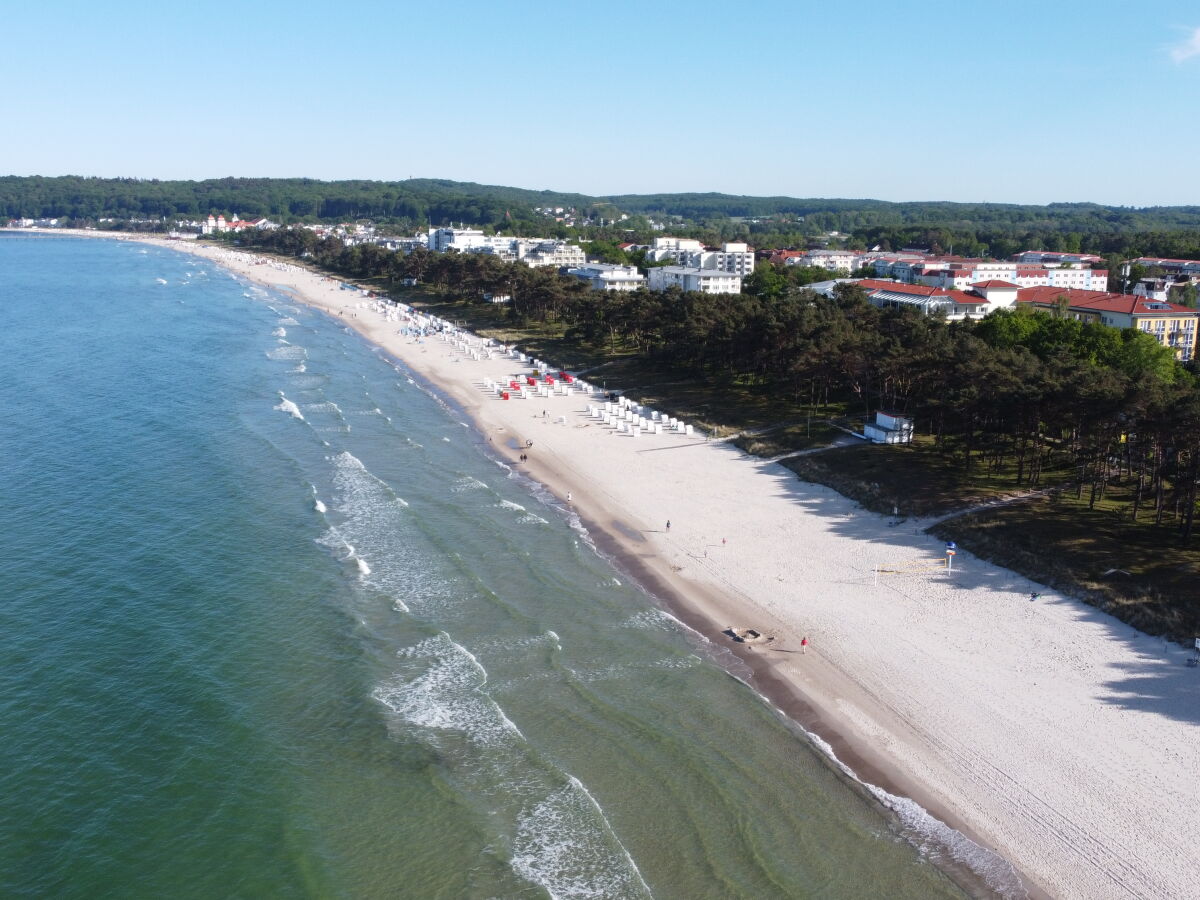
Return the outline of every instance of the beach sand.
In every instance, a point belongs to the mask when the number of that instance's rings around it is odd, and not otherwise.
[[[818,738],[913,829],[928,833],[935,857],[962,856],[997,884],[1014,878],[1003,859],[1016,868],[1029,895],[1088,898],[1200,896],[1200,670],[1184,666],[1189,651],[1139,632],[1086,605],[960,551],[950,572],[938,566],[944,547],[915,520],[895,522],[727,444],[684,435],[620,435],[587,415],[583,396],[503,400],[481,386],[485,378],[504,380],[523,369],[512,359],[471,360],[434,337],[417,344],[337,283],[297,267],[258,263],[247,254],[192,243],[156,241],[163,246],[199,254],[267,286],[281,287],[356,329],[458,403],[499,456],[548,487],[578,514],[599,547],[704,637],[742,657],[753,670],[753,686]],[[1003,860],[964,843],[938,848],[946,838],[913,802]],[[730,625],[753,628],[776,638],[770,644],[738,645],[721,633]]]

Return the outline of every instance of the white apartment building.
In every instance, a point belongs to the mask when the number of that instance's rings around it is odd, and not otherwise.
[[[710,269],[676,266],[649,268],[648,279],[648,288],[653,291],[662,291],[674,285],[686,292],[701,292],[715,294],[741,294],[742,276],[717,269]]]
[[[452,249],[462,252],[477,252],[491,247],[508,246],[513,239],[509,237],[495,236],[485,236],[480,229],[458,229],[447,227],[446,228],[430,229],[428,235],[428,249],[434,252],[443,252]]]
[[[859,251],[816,249],[807,251],[803,256],[792,257],[786,260],[786,265],[796,265],[808,267],[818,267],[833,271],[842,271],[850,273],[860,266],[860,260],[866,255]]]
[[[567,267],[580,266],[586,264],[586,255],[581,247],[559,240],[547,240],[533,241],[526,239],[513,239],[513,250],[517,259],[532,267],[550,266],[557,267]]]
[[[434,252],[444,252],[451,249],[462,252],[489,253],[507,262],[521,261],[532,267],[547,266],[561,267],[582,265],[586,263],[586,256],[580,247],[558,240],[535,238],[523,238],[500,235],[485,235],[479,229],[431,228],[428,234],[428,248]]]
[[[1014,261],[1027,264],[1032,263],[1053,263],[1094,264],[1103,262],[1103,257],[1091,254],[1058,252],[1052,251],[1030,250],[1014,254],[1012,258]]]
[[[669,260],[676,263],[681,267],[721,270],[746,277],[753,272],[755,263],[754,252],[743,242],[730,242],[723,244],[719,250],[705,248],[698,240],[665,237],[654,239],[653,245],[646,253],[647,259],[655,262]]]
[[[965,290],[977,283],[993,280],[1006,281],[1022,288],[1048,286],[1066,289],[1107,290],[1108,271],[1055,264],[1024,264],[1013,261],[953,260],[941,260],[934,258],[923,260],[900,260],[885,266],[876,265],[877,278],[886,274],[904,283],[919,284],[949,290]]]
[[[656,237],[646,255],[647,259],[656,262],[666,259],[678,260],[679,256],[685,253],[703,251],[704,247],[700,241],[692,239],[685,239],[673,237]]]
[[[593,290],[613,291],[618,292],[633,291],[646,284],[646,277],[640,274],[635,266],[627,266],[599,263],[592,263],[585,266],[569,269],[567,274],[585,280]]]
[[[692,268],[715,269],[746,277],[753,273],[755,262],[754,252],[744,242],[730,242],[722,245],[720,250],[709,250],[691,251],[681,254],[678,260],[682,266]]]

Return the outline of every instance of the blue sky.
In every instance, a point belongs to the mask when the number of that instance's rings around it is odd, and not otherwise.
[[[1090,201],[1127,205],[1200,204],[1200,3],[1157,0],[896,2],[528,2],[274,2],[218,3],[110,2],[82,4],[46,0],[6,8],[0,174],[72,174],[172,178],[239,176],[397,179],[431,177],[598,194],[699,191],[826,197],[1014,202]]]

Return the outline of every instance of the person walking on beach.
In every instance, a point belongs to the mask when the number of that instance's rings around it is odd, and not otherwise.
[[[567,492],[567,496],[566,498],[568,503],[572,503],[572,495],[570,491]]]
[[[666,531],[669,532],[671,527],[671,523],[670,520],[667,520],[666,525]]]
[[[806,653],[809,642],[807,636],[803,636],[801,643],[801,649],[802,655]]]

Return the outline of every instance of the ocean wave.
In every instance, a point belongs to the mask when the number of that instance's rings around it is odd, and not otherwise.
[[[268,358],[273,360],[298,361],[307,359],[307,352],[304,347],[297,345],[281,345],[265,353]]]
[[[293,417],[304,422],[304,417],[299,408],[293,401],[287,399],[282,392],[279,392],[281,402],[273,407],[273,409],[285,412],[289,414]]]
[[[387,710],[389,727],[400,741],[412,740],[413,732],[436,747],[442,764],[454,774],[446,783],[488,807],[496,843],[511,846],[509,865],[516,875],[541,888],[552,898],[645,898],[652,896],[631,857],[617,838],[598,803],[579,780],[550,763],[532,748],[488,691],[488,672],[478,657],[444,631],[397,652],[398,671],[376,686],[371,696]],[[515,640],[486,643],[500,650],[559,640],[554,631]]]
[[[486,483],[471,476],[463,476],[455,480],[451,487],[451,492],[456,494],[474,490],[485,489],[488,487]]]
[[[422,661],[427,666],[414,678],[402,672],[377,687],[372,695],[407,724],[439,731],[452,731],[460,734],[472,743],[488,747],[510,744],[523,738],[518,728],[504,713],[498,704],[482,690],[487,678],[486,671],[475,656],[443,632],[400,651],[398,656]]]
[[[701,664],[700,658],[694,655],[666,657],[642,663],[619,664],[592,669],[568,669],[573,677],[581,683],[589,684],[597,682],[623,679],[648,670],[668,670],[689,669]]]
[[[543,887],[551,897],[567,900],[611,900],[615,898],[649,898],[651,894],[634,862],[611,829],[599,806],[580,781],[570,776],[568,783],[531,807],[519,820],[510,863],[513,870],[526,879]]]
[[[982,846],[935,817],[912,799],[894,795],[882,788],[864,781],[838,758],[831,745],[817,735],[804,731],[811,742],[845,774],[863,786],[885,807],[894,813],[901,826],[901,836],[935,865],[955,864],[964,867],[979,877],[999,896],[1008,900],[1028,900],[1029,894],[1012,864],[998,854]]]
[[[318,402],[305,404],[304,410],[311,412],[328,412],[344,418],[341,408],[334,402],[326,400]]]
[[[677,631],[681,623],[678,619],[661,609],[653,608],[640,611],[622,622],[619,627],[642,630]],[[620,584],[614,577],[613,582]]]
[[[333,494],[329,502],[329,531],[318,540],[341,554],[341,542],[353,547],[357,556],[368,561],[371,572],[358,574],[362,586],[385,595],[422,615],[439,615],[442,622],[451,621],[463,606],[464,596],[441,573],[440,557],[434,552],[425,550],[419,522],[409,510],[407,502],[348,450],[328,458],[333,470]]]

